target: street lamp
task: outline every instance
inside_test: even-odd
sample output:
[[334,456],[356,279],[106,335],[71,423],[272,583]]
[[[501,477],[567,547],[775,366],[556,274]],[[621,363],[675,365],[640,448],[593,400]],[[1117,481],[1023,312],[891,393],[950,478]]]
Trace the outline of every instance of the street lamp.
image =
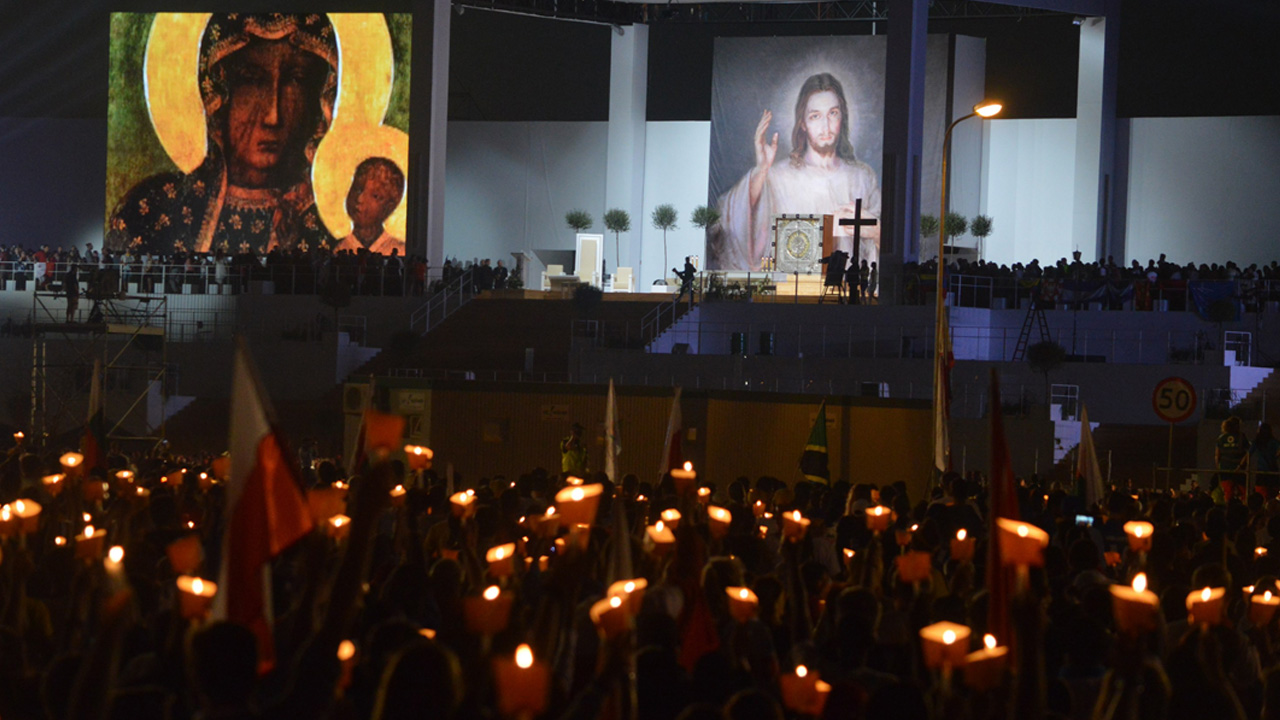
[[[952,130],[961,122],[973,117],[990,118],[1002,111],[1002,103],[988,100],[975,105],[972,112],[953,121],[945,130],[941,170],[941,210],[939,218],[939,246],[936,276],[935,357],[933,397],[935,421],[934,426],[934,446],[935,464],[940,471],[946,472],[949,452],[949,411],[945,377],[949,372],[950,359],[949,342],[949,330],[945,315],[944,290],[948,173],[951,137]],[[948,407],[945,412],[940,411],[944,407]]]

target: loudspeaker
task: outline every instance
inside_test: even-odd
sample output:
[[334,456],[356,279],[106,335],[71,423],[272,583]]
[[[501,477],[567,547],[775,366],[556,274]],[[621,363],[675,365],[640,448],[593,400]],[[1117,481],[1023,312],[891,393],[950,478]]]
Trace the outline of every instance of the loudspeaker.
[[344,389],[343,394],[343,412],[349,414],[362,414],[369,405],[371,391],[372,389],[370,385],[362,384],[347,384]]

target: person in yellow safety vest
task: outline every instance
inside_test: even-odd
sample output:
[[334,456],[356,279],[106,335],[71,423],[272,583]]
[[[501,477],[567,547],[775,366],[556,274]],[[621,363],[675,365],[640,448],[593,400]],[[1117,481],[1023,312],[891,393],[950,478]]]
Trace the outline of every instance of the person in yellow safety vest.
[[562,472],[579,477],[584,477],[587,473],[587,450],[582,440],[583,426],[576,422],[572,424],[570,434],[562,440],[560,448],[561,452],[561,466]]

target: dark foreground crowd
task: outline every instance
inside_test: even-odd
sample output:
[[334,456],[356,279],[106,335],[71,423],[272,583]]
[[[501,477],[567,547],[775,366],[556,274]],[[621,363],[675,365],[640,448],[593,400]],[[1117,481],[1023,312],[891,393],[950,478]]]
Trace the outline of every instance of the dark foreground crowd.
[[[670,474],[658,483],[588,477],[603,488],[591,528],[563,528],[545,518],[565,479],[539,470],[517,478],[442,479],[431,470],[412,472],[395,456],[347,479],[327,460],[303,474],[317,528],[273,561],[274,660],[268,668],[249,629],[183,612],[174,577],[193,559],[173,548],[203,546],[188,573],[214,581],[226,491],[207,459],[112,456],[85,481],[67,477],[57,496],[43,478],[59,470],[58,459],[13,450],[0,470],[0,500],[37,500],[43,507],[38,528],[24,534],[6,523],[0,569],[0,715],[4,720],[90,718],[495,718],[517,686],[495,681],[495,668],[525,643],[551,672],[547,707],[537,718],[753,719],[796,717],[779,685],[802,665],[830,685],[823,718],[1280,718],[1280,613],[1260,627],[1249,620],[1248,593],[1280,592],[1280,503],[1257,492],[1220,506],[1204,493],[1170,494],[1113,488],[1096,508],[1055,486],[1018,481],[1017,506],[1022,518],[1050,533],[1043,563],[1003,608],[1016,635],[996,639],[1013,650],[1007,669],[992,689],[972,689],[963,668],[941,673],[923,663],[919,629],[941,619],[969,626],[972,648],[981,647],[992,609],[986,584],[987,488],[982,478],[951,475],[924,497],[911,496],[904,485],[782,483],[772,478],[700,478],[680,495]],[[1117,631],[1109,588],[1143,570],[1161,601],[1157,630],[1136,637]],[[646,579],[642,601],[603,639],[589,612],[615,581]],[[1205,586],[1226,589],[1225,623],[1213,627],[1188,626],[1185,598]],[[489,632],[474,632],[477,597],[495,584],[513,602],[509,615]],[[1140,517],[1155,525],[1149,553],[1129,551],[1122,525]],[[925,552],[932,561],[921,581],[902,582],[899,554]],[[681,512],[671,547],[653,541],[650,528],[671,508]],[[517,556],[510,577],[485,560],[490,548],[514,542]],[[953,559],[951,539],[962,529],[978,542],[973,561]],[[746,616],[732,606],[725,588],[750,587],[758,605]],[[892,511],[892,526],[879,534],[869,530],[866,509],[877,503]],[[104,547],[85,553],[76,539],[89,523],[108,532]],[[811,524],[797,542],[783,537],[783,517],[798,510]],[[727,534],[713,531],[707,508],[731,512]],[[112,545],[123,548],[123,574],[102,559]],[[336,511],[350,518],[339,533],[328,517]],[[449,493],[462,493],[471,511],[459,512]]]

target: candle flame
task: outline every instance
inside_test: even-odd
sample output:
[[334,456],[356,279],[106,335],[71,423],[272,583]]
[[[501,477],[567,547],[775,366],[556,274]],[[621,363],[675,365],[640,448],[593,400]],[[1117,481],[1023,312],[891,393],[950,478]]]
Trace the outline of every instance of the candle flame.
[[749,596],[749,591],[745,588],[739,589],[739,597],[743,600],[747,600]]
[[575,487],[571,493],[571,497],[573,501],[581,501],[584,497],[584,490],[580,487]]
[[612,608],[616,608],[620,607],[622,602],[621,597],[615,595],[615,596],[611,597],[609,602]]
[[83,521],[87,523],[91,521],[92,517],[90,513],[84,512],[86,513],[82,513],[82,517]]
[[691,471],[693,470],[693,466],[691,462],[686,461],[683,465],[683,469],[687,472]]
[[204,589],[204,583],[202,579],[198,578],[193,578],[191,585],[191,592],[198,596],[203,595]]
[[13,505],[15,511],[20,515],[24,513],[26,508],[25,504],[23,500],[17,500]]
[[118,564],[122,562],[125,553],[123,547],[118,545],[110,548],[108,554],[108,558],[111,563]]
[[943,634],[942,639],[945,645],[950,645],[954,643],[956,639],[956,633],[952,630],[946,630]]
[[1201,598],[1203,602],[1208,602],[1211,597],[1211,590],[1209,587],[1205,587],[1202,591]]
[[802,678],[806,677],[808,673],[807,667],[803,665],[798,665],[795,670],[796,677]]
[[1269,590],[1264,592],[1264,602],[1270,602],[1272,598],[1272,594]]
[[967,536],[967,530],[963,529],[958,530],[956,536],[958,541],[964,541]]
[[345,662],[350,660],[354,657],[356,649],[354,643],[348,639],[344,639],[340,644],[337,652],[337,656],[340,661]]
[[662,520],[658,520],[655,524],[654,527],[657,532],[662,532],[665,526]]
[[635,583],[632,581],[628,581],[624,586],[624,591],[628,593],[634,592],[635,588]]
[[84,535],[86,539],[91,538],[95,535],[95,528],[91,525],[86,525],[84,531]]
[[402,484],[398,484],[390,490],[391,497],[397,497],[406,494],[406,490]]
[[6,505],[0,506],[0,521],[8,522],[11,518],[11,508],[9,504],[4,504]]
[[799,510],[795,510],[792,514],[793,521],[799,522],[802,518],[801,512]]
[[[349,522],[349,518],[344,515],[335,515],[329,519],[331,524],[334,528],[338,528]],[[193,523],[189,523],[189,527],[193,527]]]
[[487,587],[482,596],[487,600],[492,601],[497,599],[500,593],[499,587],[495,585]]
[[[195,525],[194,521],[193,521],[188,520],[187,525],[188,529],[194,529]],[[336,523],[335,526],[337,525]]]
[[505,555],[505,548],[501,547],[495,548],[495,560],[502,560]]
[[876,506],[873,511],[874,515],[878,516],[877,517],[882,515],[884,509],[880,506]]
[[709,487],[700,487],[698,490],[698,495],[701,497],[706,497],[710,495],[711,491]]
[[1147,587],[1147,578],[1145,573],[1138,573],[1134,578],[1132,586],[1135,592],[1144,592]]
[[468,489],[465,494],[469,497],[474,497],[475,493],[474,489]]
[[914,532],[918,530],[918,524],[913,524],[910,528],[911,531]]
[[56,536],[54,539],[54,544],[57,546],[61,546],[65,545],[66,541],[65,537],[61,536]]
[[520,644],[516,650],[515,657],[515,661],[517,666],[522,669],[529,669],[533,664],[533,654],[529,644]]
[[853,558],[855,555],[855,551],[849,548],[845,548],[843,552],[846,558],[849,559]]
[[1136,526],[1133,531],[1136,538],[1141,538],[1145,529],[1141,526]]
[[556,510],[554,506],[550,506],[547,510],[544,517],[551,517],[555,514]]
[[1029,530],[1026,525],[1019,525],[1017,529],[1017,533],[1019,536],[1024,538],[1028,536]]
[[1263,557],[1267,555],[1267,548],[1263,547],[1256,547],[1255,550],[1255,555],[1258,557]]
[[997,641],[994,635],[988,633],[984,635],[984,646],[989,650],[994,649],[997,645]]

